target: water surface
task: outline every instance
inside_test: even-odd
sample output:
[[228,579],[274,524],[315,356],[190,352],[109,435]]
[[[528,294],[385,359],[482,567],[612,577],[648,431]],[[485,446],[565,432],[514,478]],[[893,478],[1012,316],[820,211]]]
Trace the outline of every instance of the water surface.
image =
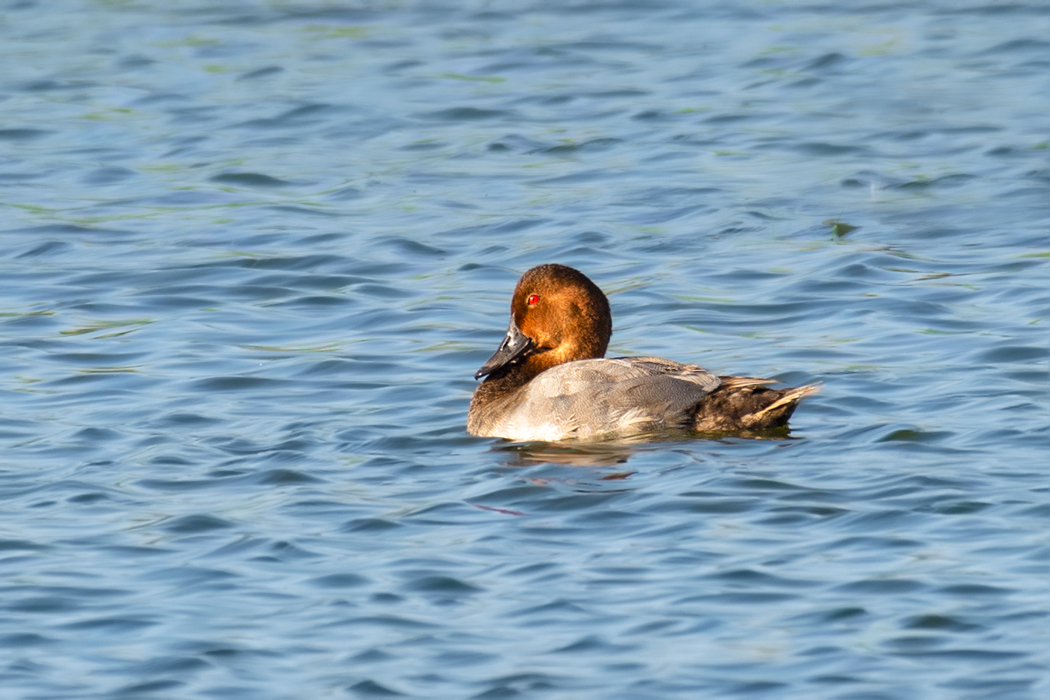
[[[1042,3],[946,2],[844,6],[765,1],[569,2],[68,2],[5,2],[0,12],[0,206],[0,393],[0,688],[17,698],[561,698],[1036,699],[1050,694],[1050,406],[1050,131],[1050,9]],[[464,434],[473,373],[501,340],[512,285],[526,268],[545,261],[576,265],[609,292],[615,316],[614,354],[658,354],[714,369],[825,385],[796,412],[792,440],[705,440],[588,448],[509,444]]]

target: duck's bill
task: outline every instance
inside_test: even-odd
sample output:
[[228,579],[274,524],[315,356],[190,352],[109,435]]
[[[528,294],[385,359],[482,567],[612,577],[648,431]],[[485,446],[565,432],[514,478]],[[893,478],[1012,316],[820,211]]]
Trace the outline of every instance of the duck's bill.
[[475,374],[475,379],[479,379],[488,375],[495,371],[516,361],[528,354],[534,347],[533,341],[521,332],[512,319],[505,337],[499,348],[484,364]]

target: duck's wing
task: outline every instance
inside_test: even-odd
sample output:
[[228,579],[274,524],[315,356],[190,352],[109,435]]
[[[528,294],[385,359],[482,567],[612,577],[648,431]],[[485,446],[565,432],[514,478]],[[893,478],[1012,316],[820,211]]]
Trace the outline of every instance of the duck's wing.
[[553,436],[541,439],[592,438],[603,435],[619,435],[689,428],[697,403],[720,386],[722,380],[702,368],[653,357],[583,360],[562,364],[542,372],[529,382],[523,400],[517,410],[522,419],[542,417],[544,433]]

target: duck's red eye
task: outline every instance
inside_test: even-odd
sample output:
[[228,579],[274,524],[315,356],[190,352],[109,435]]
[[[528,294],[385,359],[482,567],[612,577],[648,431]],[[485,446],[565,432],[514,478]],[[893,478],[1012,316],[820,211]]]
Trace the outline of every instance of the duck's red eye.
[[533,294],[528,297],[527,302],[528,306],[533,306],[539,302],[539,295]]

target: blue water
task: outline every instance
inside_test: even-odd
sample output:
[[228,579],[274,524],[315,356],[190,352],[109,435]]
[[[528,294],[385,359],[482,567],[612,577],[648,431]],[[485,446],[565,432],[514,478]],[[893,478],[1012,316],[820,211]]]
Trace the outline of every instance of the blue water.
[[[920,3],[666,2],[199,2],[31,0],[0,4],[0,682],[0,698],[582,698],[623,699],[748,697],[807,700],[1040,700],[1050,696],[1050,13],[1047,3],[934,0]],[[474,372],[502,338],[511,288],[522,270],[546,261],[576,265],[609,292],[616,321],[612,353],[662,355],[715,370],[824,384],[794,415],[792,439],[700,441],[588,447],[510,444],[464,434]]]

